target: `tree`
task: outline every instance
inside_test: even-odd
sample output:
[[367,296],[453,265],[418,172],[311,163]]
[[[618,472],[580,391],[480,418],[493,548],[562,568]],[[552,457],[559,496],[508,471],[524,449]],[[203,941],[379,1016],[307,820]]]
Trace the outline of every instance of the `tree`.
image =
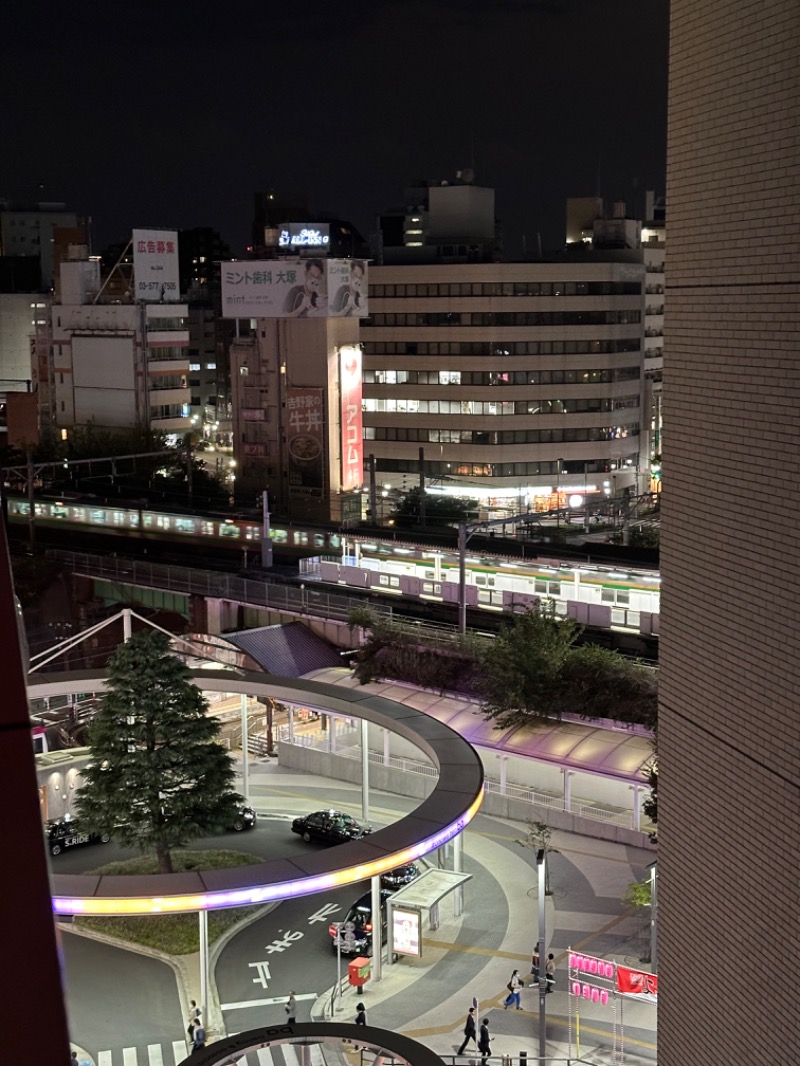
[[596,718],[606,718],[645,725],[648,729],[655,730],[657,719],[657,672],[626,658],[617,652],[591,645],[572,648],[565,660],[561,675],[557,704],[560,714],[573,713]]
[[[471,520],[476,516],[475,502],[471,499],[446,495],[437,495],[425,493],[425,526],[440,526],[454,525]],[[398,528],[406,528],[420,524],[420,487],[415,487],[405,494],[399,501],[393,513],[395,523]]]
[[233,791],[234,769],[230,755],[218,742],[219,722],[207,714],[207,704],[199,688],[190,682],[188,668],[171,653],[169,639],[157,630],[139,633],[117,649],[109,664],[107,689],[90,730],[91,763],[84,775],[84,785],[76,798],[76,809],[83,825],[89,832],[112,832],[123,845],[157,852],[160,873],[172,873],[171,850],[203,835],[220,831],[232,824],[243,798]]
[[570,619],[558,620],[550,610],[536,608],[515,616],[513,621],[482,654],[480,666],[480,687],[484,715],[502,727],[519,724],[560,713],[558,702],[561,674],[570,649],[580,634],[580,627]]

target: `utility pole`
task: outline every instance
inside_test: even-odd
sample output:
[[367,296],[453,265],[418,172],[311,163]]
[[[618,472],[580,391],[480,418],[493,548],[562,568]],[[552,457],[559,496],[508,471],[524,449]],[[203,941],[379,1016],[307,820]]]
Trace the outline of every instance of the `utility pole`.
[[186,432],[185,437],[186,460],[187,470],[187,480],[188,502],[191,508],[193,501],[193,454],[192,447],[191,432]]
[[29,546],[31,555],[35,555],[36,547],[35,516],[34,468],[32,448],[29,445],[26,449],[27,479],[27,493],[29,508]]
[[377,504],[376,463],[374,454],[370,454],[368,458],[369,480],[369,503],[371,516],[373,525],[378,525]]
[[424,448],[420,447],[419,450],[419,522],[420,526],[425,527],[426,523],[425,471],[424,466]]

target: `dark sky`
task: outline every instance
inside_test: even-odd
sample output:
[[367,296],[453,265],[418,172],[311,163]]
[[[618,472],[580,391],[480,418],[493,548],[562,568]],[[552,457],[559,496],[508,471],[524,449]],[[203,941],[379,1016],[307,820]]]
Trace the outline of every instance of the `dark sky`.
[[473,163],[478,183],[495,186],[508,255],[520,254],[524,233],[531,251],[539,231],[546,249],[562,242],[565,196],[601,194],[641,210],[645,188],[664,190],[668,0],[340,0],[336,3],[269,0],[207,4],[177,0],[117,5],[87,0],[69,6],[46,0],[33,8],[14,0],[5,9],[0,44],[0,198],[63,200],[71,209],[93,216],[96,250],[135,227],[213,226],[239,251],[248,240],[255,189],[304,190],[312,209],[350,219],[367,235],[380,211],[402,203],[402,187],[418,177],[445,179]]

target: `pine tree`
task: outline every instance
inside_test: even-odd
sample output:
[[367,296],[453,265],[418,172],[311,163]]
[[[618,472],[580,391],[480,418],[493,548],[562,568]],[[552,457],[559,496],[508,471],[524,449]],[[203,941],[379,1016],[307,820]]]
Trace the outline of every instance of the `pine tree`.
[[235,775],[231,756],[218,742],[219,722],[207,713],[207,703],[198,687],[189,681],[190,671],[171,651],[168,637],[152,630],[138,634],[117,649],[109,664],[107,689],[90,729],[91,763],[84,774],[84,782],[75,803],[82,824],[90,832],[111,832],[123,845],[157,853],[160,873],[172,873],[171,850],[206,834],[221,831],[232,824],[243,798],[233,791]]

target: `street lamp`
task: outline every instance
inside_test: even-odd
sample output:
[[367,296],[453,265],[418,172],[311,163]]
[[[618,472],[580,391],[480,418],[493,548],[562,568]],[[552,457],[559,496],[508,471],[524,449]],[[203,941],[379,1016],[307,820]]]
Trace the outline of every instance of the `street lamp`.
[[547,853],[545,848],[540,848],[537,852],[536,862],[538,879],[538,927],[539,981],[539,1058],[540,1066],[545,1066],[546,1060],[546,1018],[547,966],[545,916],[546,886]]

